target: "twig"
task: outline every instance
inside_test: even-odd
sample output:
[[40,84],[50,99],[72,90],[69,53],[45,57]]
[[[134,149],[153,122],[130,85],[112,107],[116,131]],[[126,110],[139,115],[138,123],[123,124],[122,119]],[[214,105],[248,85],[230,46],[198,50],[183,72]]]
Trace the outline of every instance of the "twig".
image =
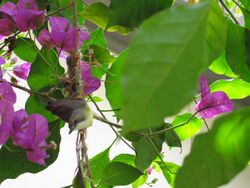
[[46,15],[45,19],[46,19],[51,16],[55,14],[59,13],[63,11],[71,6],[72,6],[72,2],[71,2],[64,7],[60,9],[58,9],[58,10],[51,13],[47,15]]
[[[203,117],[202,119],[208,131],[210,130],[207,122]],[[195,98],[194,99],[195,104],[197,104],[197,102]]]
[[119,129],[120,129],[123,127],[119,124],[117,124],[110,121],[102,117],[95,113],[94,112],[94,117],[95,119],[107,124],[108,124]]
[[[107,123],[116,135],[118,137],[129,147],[134,151],[136,150],[124,139],[123,138],[114,128],[113,126],[115,126],[110,124],[109,125],[108,121],[104,122]],[[97,104],[90,95],[88,95],[91,101],[92,101],[96,108],[102,116],[103,118],[107,120],[107,119],[106,117],[100,109],[98,105]]]
[[220,3],[225,9],[234,21],[236,24],[240,25],[240,24],[233,14],[224,2],[223,0],[218,0]]
[[[6,81],[7,83],[14,87],[22,90],[30,94],[31,95],[37,95],[48,99],[51,100],[55,101],[55,99],[51,97],[46,94],[34,91],[31,90],[25,87],[18,85],[14,83],[8,82]],[[5,82],[2,80],[0,80],[0,82]]]
[[172,130],[185,125],[189,123],[192,119],[194,116],[195,118],[195,115],[199,112],[195,112],[187,121],[181,124],[167,128],[160,131],[149,133],[150,134],[140,133],[142,134],[151,136],[163,133],[167,131]]

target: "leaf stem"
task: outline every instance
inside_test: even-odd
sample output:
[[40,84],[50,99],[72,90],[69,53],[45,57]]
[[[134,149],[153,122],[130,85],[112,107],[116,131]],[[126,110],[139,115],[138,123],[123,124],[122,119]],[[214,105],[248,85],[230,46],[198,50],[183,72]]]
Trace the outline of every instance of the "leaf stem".
[[72,6],[72,2],[70,2],[70,3],[66,5],[66,6],[55,11],[47,15],[46,15],[45,19],[55,14],[59,13],[63,11],[71,6]]

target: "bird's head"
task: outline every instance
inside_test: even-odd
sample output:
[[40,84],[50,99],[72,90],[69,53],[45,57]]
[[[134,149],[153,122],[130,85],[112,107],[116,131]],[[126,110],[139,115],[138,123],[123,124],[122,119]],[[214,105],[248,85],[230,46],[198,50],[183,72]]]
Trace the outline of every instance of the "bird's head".
[[85,108],[83,108],[74,110],[69,120],[69,129],[70,129],[69,133],[70,133],[75,130],[85,129],[86,128],[92,125],[93,121],[93,113],[88,105],[87,104]]

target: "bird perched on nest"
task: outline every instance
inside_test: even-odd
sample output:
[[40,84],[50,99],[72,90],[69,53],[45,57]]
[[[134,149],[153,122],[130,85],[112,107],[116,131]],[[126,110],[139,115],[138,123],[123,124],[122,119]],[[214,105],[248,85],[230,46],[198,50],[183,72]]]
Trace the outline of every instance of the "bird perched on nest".
[[83,99],[77,99],[68,98],[64,99],[60,99],[55,101],[50,100],[47,104],[46,109],[56,115],[61,119],[66,122],[68,122],[70,131],[68,132],[70,133],[75,130],[85,129],[86,128],[92,125],[93,121],[93,114],[90,108],[86,103],[87,102]]

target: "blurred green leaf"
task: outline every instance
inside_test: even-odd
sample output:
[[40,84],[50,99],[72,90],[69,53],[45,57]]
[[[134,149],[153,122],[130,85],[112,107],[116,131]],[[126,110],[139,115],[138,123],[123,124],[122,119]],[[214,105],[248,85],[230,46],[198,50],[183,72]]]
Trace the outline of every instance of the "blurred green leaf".
[[148,174],[143,174],[145,175],[140,176],[136,181],[132,183],[132,188],[138,188],[146,183],[148,179]]
[[[112,65],[107,74],[105,83],[106,95],[107,98],[113,110],[114,109],[121,109],[122,105],[122,101],[121,84],[120,85],[122,70],[125,60],[127,54],[127,50],[126,50],[124,51],[123,51]],[[121,117],[120,110],[119,110],[114,111],[114,112],[117,118],[120,119]]]
[[244,169],[250,159],[250,115],[250,107],[238,110],[219,118],[214,122],[213,127],[209,132],[198,136],[194,139],[191,151],[191,153],[186,157],[183,165],[178,172],[175,183],[175,188],[192,188],[196,187],[209,188],[216,188],[227,183],[235,177],[238,173]]
[[221,9],[215,1],[206,1],[195,5],[189,6],[180,6],[163,11],[145,21],[141,28],[130,45],[123,71],[122,78],[122,91],[123,97],[122,116],[124,120],[124,126],[123,130],[125,134],[130,131],[155,127],[159,126],[165,117],[176,114],[179,111],[193,98],[198,77],[209,65],[209,64],[223,52],[225,46],[226,26]]
[[100,2],[95,3],[91,4],[85,9],[85,10],[83,13],[84,18],[87,19],[103,29],[104,29],[110,32],[118,31],[119,32],[122,34],[129,34],[127,33],[131,31],[131,29],[120,26],[115,26],[107,28],[107,26],[109,18],[109,11],[108,7],[104,4]]
[[7,179],[13,179],[26,172],[35,173],[39,172],[45,169],[51,164],[55,161],[58,155],[61,138],[60,133],[60,124],[63,123],[59,120],[51,122],[50,122],[49,126],[50,136],[47,138],[47,142],[54,141],[57,145],[57,149],[55,150],[51,149],[47,150],[49,157],[46,161],[47,165],[46,166],[42,166],[35,163],[31,162],[27,159],[25,151],[19,148],[14,146],[11,143],[12,147],[11,145],[12,150],[10,151],[4,146],[1,147],[0,152],[0,183]]
[[198,119],[197,117],[192,117],[193,115],[189,113],[184,113],[186,114],[178,115],[176,116],[174,120],[174,121],[170,124],[174,126],[182,124],[188,122],[188,123],[183,126],[179,127],[175,129],[174,130],[179,137],[181,141],[183,141],[192,137],[198,133],[201,130],[202,126],[202,119]]
[[167,0],[125,0],[127,1],[121,0],[112,0],[110,5],[109,8],[109,19],[108,26],[120,25],[125,27],[130,28],[138,27],[143,21],[157,12],[158,12],[166,8],[172,7],[171,6],[173,2],[172,0],[165,1]]
[[242,99],[248,96],[250,96],[250,83],[244,81],[240,79],[229,79],[227,80],[218,80],[210,85],[211,91],[213,92],[218,91],[222,91],[226,93],[230,99]]
[[250,32],[246,29],[240,26],[236,25],[231,22],[228,21],[227,44],[226,42],[226,58],[230,66],[235,74],[236,74],[242,79],[246,81],[250,81],[250,57],[248,53],[250,49]]
[[23,60],[31,63],[35,61],[37,55],[37,51],[34,46],[35,45],[33,41],[31,39],[27,38],[18,38],[16,41],[16,46],[13,51],[19,58]]
[[139,170],[134,167],[129,165],[125,163],[119,162],[112,162],[106,166],[103,172],[103,175],[101,180],[101,184],[104,183],[106,183],[112,185],[127,185],[133,182],[140,177],[140,176],[144,174]]
[[238,76],[234,74],[232,70],[227,61],[225,55],[225,51],[221,56],[214,61],[213,62],[209,67],[210,70],[217,74],[224,75],[230,77],[235,78]]

